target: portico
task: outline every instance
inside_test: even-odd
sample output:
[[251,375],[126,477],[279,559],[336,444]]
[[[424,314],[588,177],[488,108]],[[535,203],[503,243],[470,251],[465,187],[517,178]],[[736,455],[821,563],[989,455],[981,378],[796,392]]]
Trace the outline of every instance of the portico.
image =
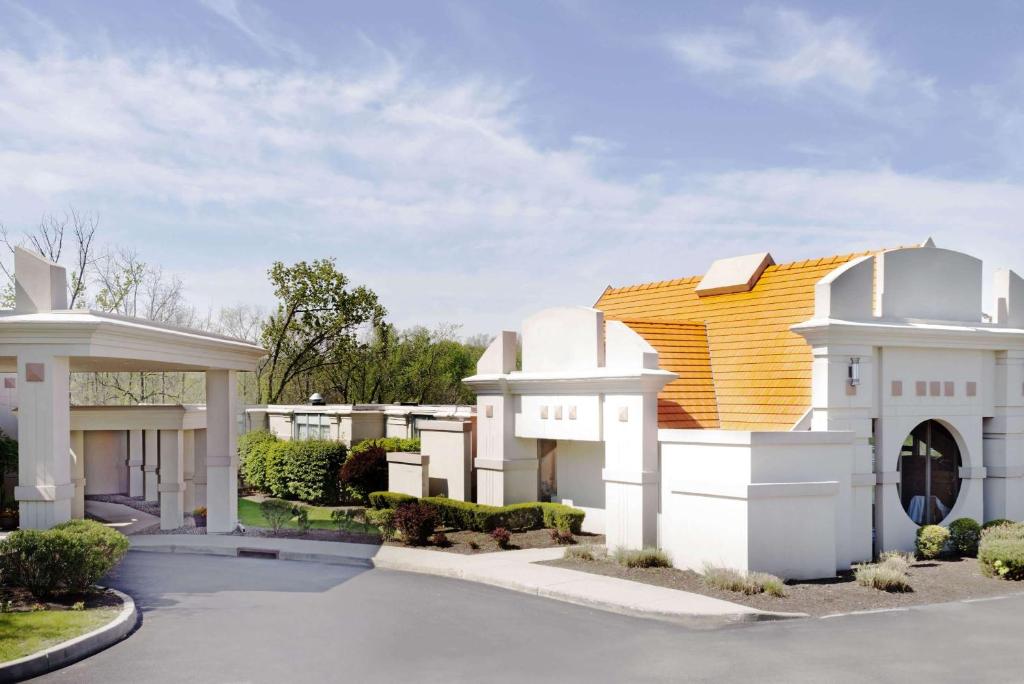
[[[206,407],[205,474],[209,532],[231,532],[237,524],[237,371],[253,371],[265,351],[255,345],[219,335],[93,311],[67,309],[67,282],[65,269],[19,247],[15,251],[16,309],[0,314],[0,372],[17,372],[18,400],[19,473],[15,496],[19,503],[21,528],[43,529],[81,515],[81,490],[84,486],[83,438],[78,430],[73,436],[69,395],[71,372],[193,371],[206,373]],[[186,505],[185,479],[194,451],[182,427],[176,430],[129,430],[129,492],[161,502],[161,527],[170,528],[181,526]]]

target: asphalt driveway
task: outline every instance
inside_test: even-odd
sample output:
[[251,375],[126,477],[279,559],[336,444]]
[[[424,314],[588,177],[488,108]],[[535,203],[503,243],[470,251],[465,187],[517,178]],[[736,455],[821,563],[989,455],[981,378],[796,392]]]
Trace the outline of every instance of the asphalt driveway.
[[888,682],[1020,681],[1024,667],[1020,638],[1024,631],[1024,598],[925,607],[898,612],[700,630],[602,612],[456,580],[381,570],[363,570],[310,563],[178,555],[130,553],[109,582],[134,596],[143,610],[143,624],[130,638],[100,654],[43,678],[52,682],[371,682],[639,681]]

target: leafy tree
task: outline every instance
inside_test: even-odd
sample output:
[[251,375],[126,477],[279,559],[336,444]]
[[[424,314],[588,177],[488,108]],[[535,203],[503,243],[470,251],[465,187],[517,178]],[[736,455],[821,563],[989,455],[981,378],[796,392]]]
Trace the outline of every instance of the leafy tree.
[[387,312],[373,291],[362,286],[349,289],[349,279],[335,268],[334,259],[320,259],[309,263],[302,261],[290,266],[276,261],[268,272],[278,303],[276,311],[270,316],[262,330],[261,340],[269,355],[260,368],[260,403],[278,403],[297,379],[344,361],[352,350],[359,347],[358,332],[368,326],[379,326]]

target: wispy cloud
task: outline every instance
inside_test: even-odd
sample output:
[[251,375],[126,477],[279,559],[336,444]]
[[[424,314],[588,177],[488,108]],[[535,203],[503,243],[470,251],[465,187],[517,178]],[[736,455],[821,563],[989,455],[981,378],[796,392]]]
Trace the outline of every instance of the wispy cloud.
[[789,9],[761,10],[748,10],[742,24],[730,27],[704,27],[696,30],[671,33],[664,37],[663,43],[673,57],[694,73],[733,77],[741,83],[767,87],[790,93],[812,90],[847,97],[867,98],[896,86],[911,89],[916,96],[930,98],[934,96],[932,80],[905,72],[892,64],[873,45],[867,31],[856,22],[838,16],[818,21],[802,12]]
[[298,62],[307,63],[312,61],[310,54],[295,43],[285,38],[281,33],[270,28],[273,21],[268,13],[255,3],[244,4],[237,0],[199,0],[200,4],[230,24],[265,52],[274,56],[287,56]]
[[186,276],[199,306],[267,297],[264,273],[270,260],[336,255],[343,269],[379,291],[399,322],[465,321],[471,333],[512,325],[531,311],[546,305],[592,303],[606,285],[699,274],[713,257],[769,249],[779,260],[918,241],[933,234],[940,244],[968,249],[1000,264],[1024,264],[1024,249],[1014,229],[1024,209],[1024,187],[1006,182],[961,181],[898,173],[886,167],[835,172],[780,168],[715,174],[611,176],[604,171],[617,143],[578,132],[560,144],[541,145],[527,133],[531,111],[520,85],[478,75],[441,76],[424,70],[417,60],[366,47],[372,67],[357,70],[259,69],[169,53],[83,51],[79,57],[41,49],[35,57],[0,49],[0,219],[12,226],[69,203],[103,212],[105,224],[126,242],[151,246],[149,257]]

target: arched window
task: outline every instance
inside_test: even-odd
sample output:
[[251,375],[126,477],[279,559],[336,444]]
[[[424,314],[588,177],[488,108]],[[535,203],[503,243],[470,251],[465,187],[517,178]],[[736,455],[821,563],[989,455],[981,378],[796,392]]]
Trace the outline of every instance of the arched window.
[[938,523],[946,517],[955,504],[961,485],[959,470],[962,464],[960,451],[955,439],[948,429],[935,420],[928,420],[915,427],[902,446],[898,465],[901,475],[898,489],[902,504],[908,515],[915,523],[922,525]]

